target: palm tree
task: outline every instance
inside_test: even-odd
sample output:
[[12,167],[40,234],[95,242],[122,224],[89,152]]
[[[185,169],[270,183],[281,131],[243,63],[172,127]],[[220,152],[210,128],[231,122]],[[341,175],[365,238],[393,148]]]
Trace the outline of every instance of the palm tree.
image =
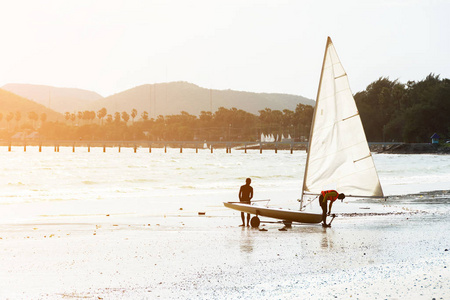
[[42,125],[42,124],[46,122],[47,118],[47,117],[46,113],[41,113],[40,117],[41,123],[41,127]]
[[122,118],[125,122],[127,125],[127,121],[128,123],[130,117],[128,113],[124,111],[123,113],[122,111]]
[[115,112],[114,117],[114,121],[117,123],[119,123],[121,118],[121,116],[119,112]]
[[8,130],[9,128],[10,121],[14,118],[14,113],[10,112],[9,112],[6,117],[7,122],[8,126]]
[[145,111],[141,114],[141,118],[145,121],[147,121],[149,117],[148,114],[148,113],[149,112]]
[[64,116],[66,121],[69,121],[71,118],[71,113],[69,112],[65,112]]
[[29,112],[28,113],[28,120],[29,118],[32,122],[33,130],[35,127],[36,121],[37,121],[39,117],[37,113],[33,111]]
[[77,113],[77,117],[80,124],[81,122],[81,121],[83,118],[83,112],[79,111]]
[[86,112],[85,110],[82,114],[82,119],[87,121],[90,120],[90,112],[86,110]]
[[103,108],[98,111],[97,114],[97,116],[100,120],[101,118],[101,125],[103,125],[103,118],[107,115],[107,111],[106,108],[103,107]]
[[134,124],[134,120],[137,115],[137,110],[136,109],[132,109],[131,116]]
[[91,123],[92,123],[96,116],[96,115],[95,111],[90,111],[89,114],[89,119]]
[[18,126],[18,124],[21,119],[21,113],[20,111],[16,111],[15,114],[16,126]]

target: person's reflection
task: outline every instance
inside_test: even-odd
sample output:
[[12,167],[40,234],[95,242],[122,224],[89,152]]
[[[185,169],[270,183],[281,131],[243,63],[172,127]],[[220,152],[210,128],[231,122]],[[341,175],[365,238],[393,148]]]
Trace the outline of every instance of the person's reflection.
[[333,244],[333,237],[331,232],[326,232],[328,231],[324,230],[321,242],[321,247],[324,249],[332,249],[334,245]]
[[240,248],[241,252],[250,253],[253,251],[253,238],[252,238],[250,230],[246,229],[247,228],[242,228],[242,230],[240,242]]

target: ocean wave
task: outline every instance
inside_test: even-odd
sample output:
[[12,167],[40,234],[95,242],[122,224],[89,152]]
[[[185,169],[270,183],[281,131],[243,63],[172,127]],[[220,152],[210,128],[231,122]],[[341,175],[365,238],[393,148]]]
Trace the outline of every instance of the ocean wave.
[[124,180],[124,182],[133,183],[149,183],[158,182],[161,180],[155,179],[145,178],[142,178],[138,179],[128,179]]
[[10,186],[25,186],[25,184],[21,182],[18,182],[12,183],[11,182],[7,184]]
[[184,186],[180,186],[181,189],[195,189],[198,187],[186,185]]
[[22,195],[14,194],[3,194],[2,193],[1,198],[17,198],[22,197]]
[[87,180],[81,181],[83,184],[88,185],[92,185],[99,184],[99,182]]
[[144,169],[148,167],[144,165],[130,165],[128,166],[127,167],[127,168],[134,169]]

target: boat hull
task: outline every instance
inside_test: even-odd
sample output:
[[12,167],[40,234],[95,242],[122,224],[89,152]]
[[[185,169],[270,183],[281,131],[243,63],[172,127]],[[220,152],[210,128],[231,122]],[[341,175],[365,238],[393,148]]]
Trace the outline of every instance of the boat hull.
[[320,214],[308,213],[300,211],[297,211],[282,209],[261,207],[242,203],[232,202],[224,202],[224,206],[232,209],[247,213],[265,217],[277,219],[290,222],[309,223],[313,224],[322,222],[322,215]]

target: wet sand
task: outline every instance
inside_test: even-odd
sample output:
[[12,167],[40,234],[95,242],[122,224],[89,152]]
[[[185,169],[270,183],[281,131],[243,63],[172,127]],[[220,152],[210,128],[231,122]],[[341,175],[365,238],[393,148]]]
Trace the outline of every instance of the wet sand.
[[450,253],[448,212],[408,211],[400,209],[399,213],[376,213],[364,216],[342,215],[335,219],[331,228],[323,228],[319,225],[298,225],[281,232],[282,224],[264,224],[265,231],[240,226],[240,217],[238,212],[216,208],[201,216],[193,212],[182,211],[164,216],[154,216],[132,219],[117,215],[86,217],[82,223],[71,222],[61,223],[62,218],[38,224],[0,224],[0,298],[7,299],[202,299],[450,299]]

